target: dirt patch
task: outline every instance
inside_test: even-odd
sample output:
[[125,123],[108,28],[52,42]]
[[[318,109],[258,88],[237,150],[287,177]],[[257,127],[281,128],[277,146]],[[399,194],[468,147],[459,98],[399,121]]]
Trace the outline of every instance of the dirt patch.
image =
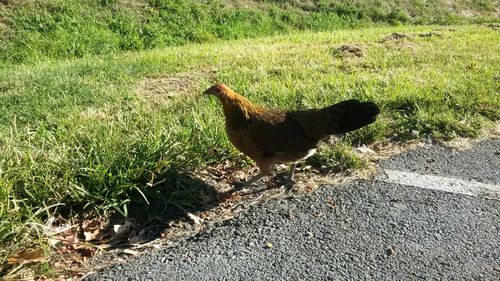
[[334,50],[334,55],[337,56],[363,57],[363,50],[360,46],[354,45],[342,45]]
[[7,9],[7,5],[10,4],[8,0],[0,0],[0,36],[3,35],[4,31],[5,33],[7,29],[7,27],[5,15]]
[[397,33],[393,33],[387,36],[386,36],[379,41],[379,43],[394,42],[402,42],[411,40],[415,38],[415,37],[426,38],[437,37],[441,37],[445,36],[441,33],[436,31],[432,31],[428,32],[424,32],[413,34]]
[[496,31],[499,31],[500,29],[500,23],[490,23],[482,25],[486,27],[489,28],[490,28]]
[[402,50],[414,50],[419,47],[420,43],[417,39],[420,38],[424,39],[439,38],[445,37],[442,32],[434,31],[430,31],[428,32],[414,33],[410,34],[400,33],[393,33],[382,38],[379,42],[380,44],[384,44],[386,48],[396,48]]
[[435,37],[443,37],[443,34],[438,32],[432,31],[430,32],[426,32],[418,33],[417,36],[420,37],[426,38]]
[[2,19],[0,19],[0,35],[4,33],[7,29],[7,25],[3,22],[2,23]]
[[154,104],[164,104],[172,99],[187,95],[200,87],[200,82],[215,75],[215,70],[208,70],[206,71],[194,71],[178,73],[169,76],[153,77],[147,77],[138,82],[135,88],[135,92],[142,98]]
[[383,43],[391,41],[400,41],[404,39],[409,39],[413,38],[413,36],[409,34],[399,33],[396,32],[386,36],[379,41],[379,43]]
[[435,28],[434,28],[432,32],[443,33],[443,32],[446,33],[456,32],[457,30],[454,28],[447,26],[443,26]]

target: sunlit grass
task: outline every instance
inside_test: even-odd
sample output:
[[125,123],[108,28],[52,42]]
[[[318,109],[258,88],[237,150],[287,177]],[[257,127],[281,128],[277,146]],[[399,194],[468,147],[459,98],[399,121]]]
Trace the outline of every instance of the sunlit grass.
[[[477,137],[482,128],[498,123],[500,103],[499,91],[500,39],[499,32],[485,26],[473,25],[445,28],[432,26],[371,28],[320,33],[304,33],[258,39],[192,45],[98,57],[0,68],[0,243],[7,247],[22,245],[28,236],[36,235],[34,222],[42,222],[47,215],[46,207],[61,203],[67,208],[94,210],[100,214],[114,209],[126,216],[131,194],[143,194],[158,182],[167,179],[179,172],[188,171],[225,160],[242,160],[240,156],[227,140],[220,106],[216,100],[201,95],[202,91],[216,81],[225,83],[254,102],[265,106],[292,109],[324,106],[349,98],[371,100],[380,105],[382,112],[378,122],[343,138],[342,144],[336,149],[326,150],[315,159],[334,170],[358,167],[363,163],[348,151],[349,145],[382,141],[397,134],[399,140],[427,136],[445,140],[457,137]],[[186,209],[195,200],[189,190],[181,190],[173,184],[159,195]],[[145,78],[158,80],[173,89],[146,94],[140,83]],[[363,57],[340,55],[335,50],[344,44],[355,44],[363,50]],[[394,32],[406,33],[411,37],[380,43],[381,39]],[[432,32],[436,34],[426,37],[417,34]]]

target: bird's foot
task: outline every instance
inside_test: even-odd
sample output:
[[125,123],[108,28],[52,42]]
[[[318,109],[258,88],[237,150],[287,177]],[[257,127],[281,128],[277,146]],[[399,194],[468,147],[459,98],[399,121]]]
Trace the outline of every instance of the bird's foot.
[[296,182],[293,179],[293,178],[297,164],[298,163],[292,163],[289,168],[289,171],[287,176],[285,179],[284,187],[285,187],[287,193],[290,193],[292,189]]
[[273,186],[277,188],[280,187],[284,187],[287,192],[292,189],[296,182],[286,174],[282,173],[275,176],[270,182]]

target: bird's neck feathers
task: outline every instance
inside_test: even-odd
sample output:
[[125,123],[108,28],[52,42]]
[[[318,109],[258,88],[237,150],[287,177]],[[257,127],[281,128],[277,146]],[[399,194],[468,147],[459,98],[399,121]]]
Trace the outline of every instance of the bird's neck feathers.
[[226,120],[227,125],[233,128],[244,128],[252,115],[258,114],[260,108],[252,104],[249,100],[230,89],[225,87],[222,92],[220,99],[223,105],[223,109]]

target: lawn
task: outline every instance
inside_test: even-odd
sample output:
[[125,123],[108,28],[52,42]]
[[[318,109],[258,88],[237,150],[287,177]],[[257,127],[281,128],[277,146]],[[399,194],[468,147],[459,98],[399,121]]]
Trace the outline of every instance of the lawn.
[[[146,204],[149,194],[162,198],[170,210],[177,208],[188,211],[197,201],[194,189],[173,183],[179,174],[199,170],[227,160],[242,168],[250,164],[230,144],[225,134],[223,116],[217,100],[201,95],[202,91],[217,81],[225,83],[254,102],[265,106],[291,109],[320,107],[351,98],[374,101],[381,106],[380,120],[368,127],[342,137],[341,148],[363,144],[420,139],[448,140],[458,137],[476,138],[497,126],[500,119],[499,71],[500,67],[500,34],[496,25],[458,25],[454,26],[412,26],[378,27],[320,32],[304,32],[268,37],[168,47],[150,50],[17,65],[0,66],[0,246],[0,264],[4,264],[11,253],[35,243],[43,243],[42,226],[54,211],[65,216],[83,210],[96,216],[116,212],[127,216],[130,204],[138,202]],[[167,188],[151,194],[157,184],[164,181]],[[338,155],[326,149],[323,155]],[[332,170],[340,163],[333,161]]]
[[493,0],[420,0],[399,1],[377,0],[317,0],[313,1],[283,0],[128,0],[26,0],[20,1],[2,0],[0,7],[0,63],[30,63],[49,59],[76,58],[135,50],[140,50],[193,43],[213,42],[223,39],[253,38],[302,31],[323,31],[379,25],[418,24],[445,24],[474,23],[498,21],[498,3]]

